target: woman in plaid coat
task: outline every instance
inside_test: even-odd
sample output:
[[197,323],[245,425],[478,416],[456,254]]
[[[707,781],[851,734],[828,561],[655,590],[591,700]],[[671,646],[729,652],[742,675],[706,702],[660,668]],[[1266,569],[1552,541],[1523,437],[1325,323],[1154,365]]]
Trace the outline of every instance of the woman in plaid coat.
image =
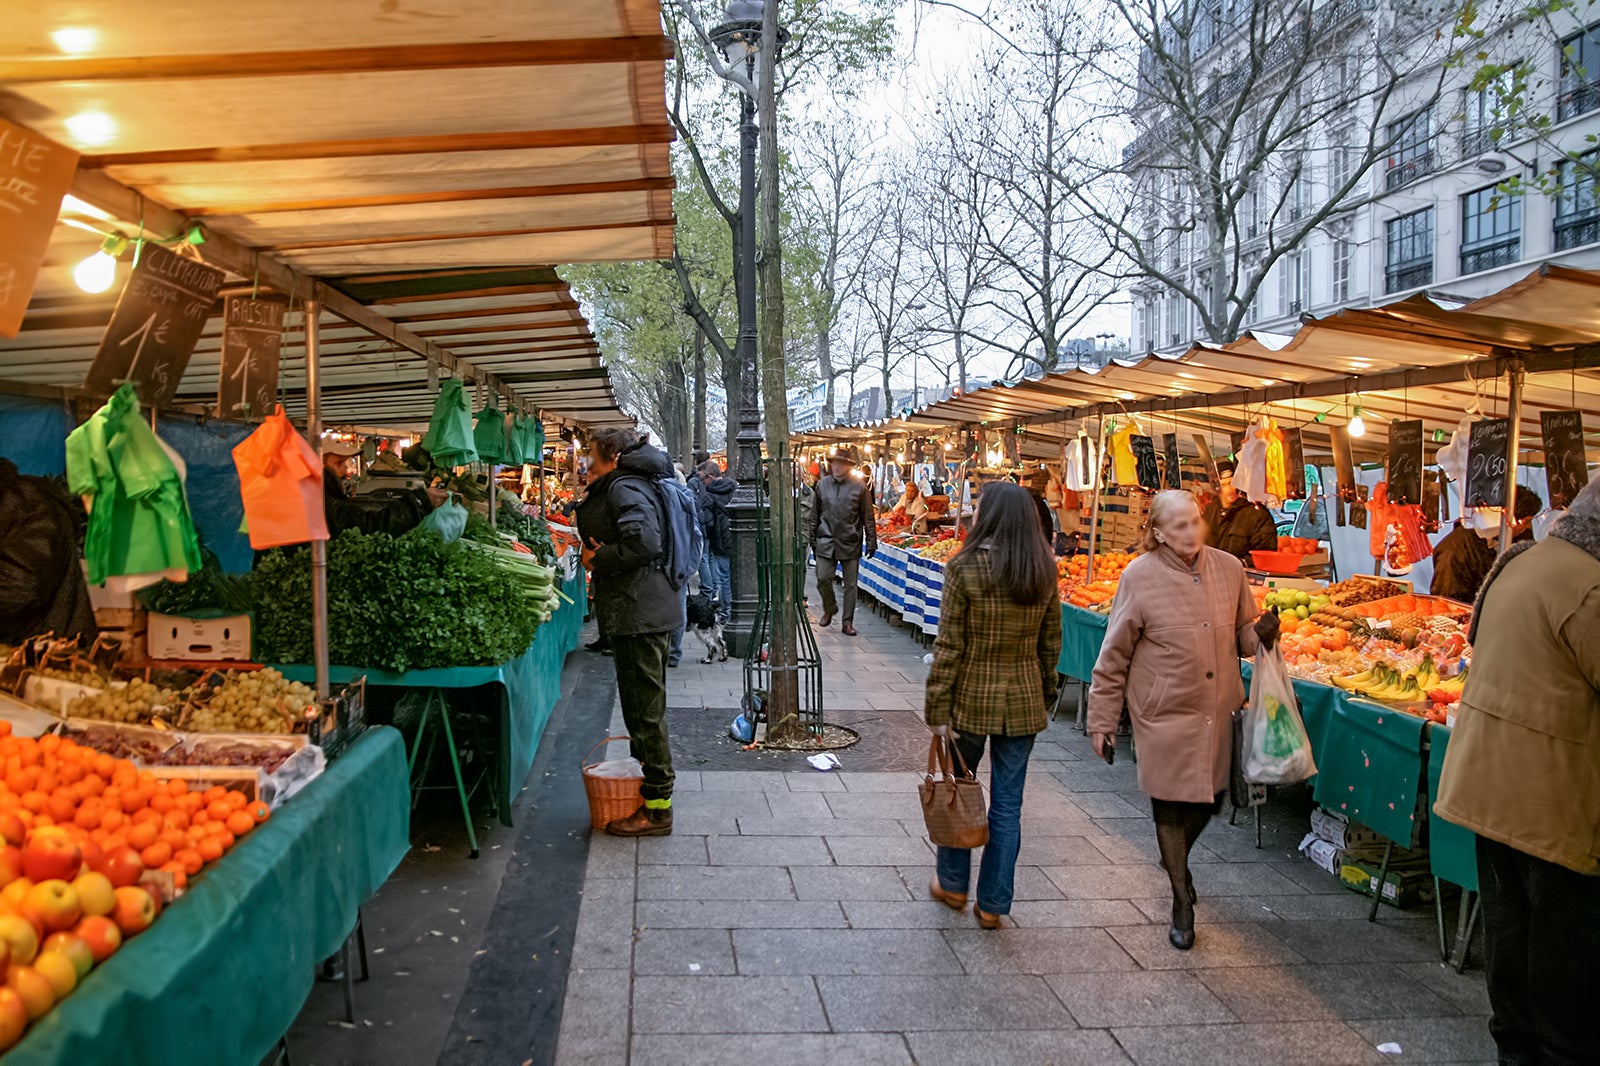
[[[1055,701],[1062,634],[1054,555],[1043,534],[1031,496],[1018,485],[1001,482],[984,487],[975,522],[963,548],[946,566],[939,629],[926,690],[925,717],[930,730],[951,742],[974,771],[988,745],[992,774],[988,817],[989,835],[979,871],[975,916],[983,928],[996,929],[1012,904],[1015,866],[1020,845],[1020,817],[1027,765],[1036,734],[1046,728],[1048,708]],[[971,850],[939,847],[932,897],[959,911],[965,907],[970,882]]]

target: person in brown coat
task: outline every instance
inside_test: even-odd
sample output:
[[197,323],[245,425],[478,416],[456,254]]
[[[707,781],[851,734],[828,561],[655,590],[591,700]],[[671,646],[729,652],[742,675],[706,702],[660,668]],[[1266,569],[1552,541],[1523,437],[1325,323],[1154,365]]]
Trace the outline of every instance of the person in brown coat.
[[[926,688],[925,718],[930,730],[950,741],[973,771],[988,746],[991,772],[989,834],[978,875],[975,917],[983,928],[998,929],[1013,900],[1015,866],[1020,846],[1020,816],[1028,761],[1037,733],[1046,728],[1048,709],[1056,700],[1062,632],[1053,553],[1037,521],[1029,494],[1017,485],[1001,482],[985,486],[972,532],[946,568],[938,636]],[[971,850],[940,846],[930,895],[956,910],[965,908],[971,875]]]
[[1259,615],[1239,559],[1205,544],[1206,529],[1195,496],[1183,490],[1166,490],[1154,496],[1142,555],[1126,567],[1113,600],[1106,635],[1093,674],[1087,721],[1096,754],[1107,758],[1126,701],[1137,746],[1139,787],[1151,798],[1161,860],[1171,882],[1173,897],[1170,942],[1181,951],[1193,947],[1195,891],[1187,857],[1227,790],[1231,757],[1231,714],[1243,705],[1245,692],[1238,659],[1276,641],[1279,620],[1271,611]]
[[1600,1061],[1593,1006],[1600,981],[1600,481],[1599,477],[1581,491],[1545,541],[1516,545],[1499,558],[1480,591],[1470,633],[1474,655],[1442,771],[1435,815],[1475,831],[1487,954],[1488,990],[1493,1013],[1490,1025],[1502,1063],[1589,1063]]

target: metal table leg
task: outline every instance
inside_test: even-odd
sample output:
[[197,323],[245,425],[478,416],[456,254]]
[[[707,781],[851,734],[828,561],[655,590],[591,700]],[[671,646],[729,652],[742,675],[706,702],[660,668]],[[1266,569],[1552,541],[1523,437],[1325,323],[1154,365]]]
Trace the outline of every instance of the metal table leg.
[[1464,972],[1469,955],[1471,939],[1476,922],[1481,910],[1481,895],[1476,892],[1464,892],[1461,905],[1462,910],[1458,922],[1458,929],[1453,963],[1457,973]]
[[1387,874],[1395,844],[1391,841],[1386,841],[1385,849],[1374,891],[1373,901],[1368,916],[1368,922],[1375,922],[1381,901],[1382,891],[1386,883]]
[[[1435,889],[1435,905],[1437,932],[1440,948],[1441,961],[1448,962],[1450,957],[1450,950],[1447,942],[1446,929],[1442,903],[1442,885],[1438,876],[1434,876],[1433,880]],[[1466,898],[1464,893],[1463,898],[1463,906],[1465,906]]]

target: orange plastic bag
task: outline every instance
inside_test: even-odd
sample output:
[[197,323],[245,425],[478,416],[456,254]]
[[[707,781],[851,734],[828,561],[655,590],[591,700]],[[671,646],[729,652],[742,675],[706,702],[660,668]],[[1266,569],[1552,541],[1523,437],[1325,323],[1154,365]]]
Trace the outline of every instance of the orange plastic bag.
[[258,429],[233,449],[232,455],[240,477],[242,497],[251,545],[256,550],[329,539],[323,500],[322,470],[316,451],[293,427],[280,404]]

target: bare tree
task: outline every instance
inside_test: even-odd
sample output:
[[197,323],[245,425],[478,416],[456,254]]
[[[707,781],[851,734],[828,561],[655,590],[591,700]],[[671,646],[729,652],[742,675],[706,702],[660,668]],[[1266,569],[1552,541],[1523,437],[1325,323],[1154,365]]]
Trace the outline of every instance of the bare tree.
[[874,358],[880,375],[885,414],[893,408],[893,374],[909,356],[914,358],[924,347],[928,335],[919,312],[926,310],[930,280],[918,256],[911,229],[915,223],[915,195],[907,174],[889,171],[878,181],[877,218],[869,239],[870,249],[857,291],[859,314],[870,327],[875,349]]

